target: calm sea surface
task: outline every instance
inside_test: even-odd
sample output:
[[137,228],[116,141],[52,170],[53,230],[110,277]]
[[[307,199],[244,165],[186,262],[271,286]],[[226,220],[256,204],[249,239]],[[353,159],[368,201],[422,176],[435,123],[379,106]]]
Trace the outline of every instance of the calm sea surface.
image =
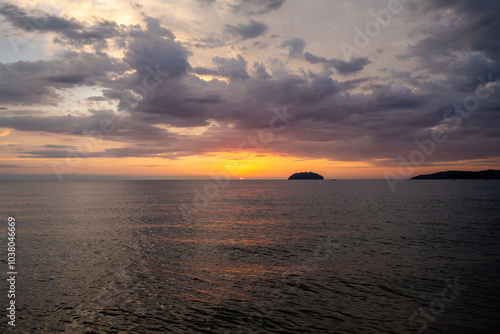
[[5,279],[0,289],[2,316],[1,332],[26,333],[423,333],[498,333],[500,326],[500,181],[419,180],[398,184],[396,192],[391,193],[385,181],[231,181],[228,185],[202,181],[0,181],[1,248],[0,266],[3,278],[7,277],[7,217],[15,217],[17,224],[16,328],[8,327],[6,315],[8,285]]

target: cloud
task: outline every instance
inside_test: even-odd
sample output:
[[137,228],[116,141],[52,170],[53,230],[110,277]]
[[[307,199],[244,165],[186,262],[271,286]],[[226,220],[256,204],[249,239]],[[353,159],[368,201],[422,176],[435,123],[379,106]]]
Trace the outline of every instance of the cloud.
[[175,36],[171,30],[163,27],[161,27],[161,21],[155,18],[151,17],[145,17],[144,21],[146,22],[147,26],[147,30],[153,34],[154,34],[161,37],[165,37],[173,39],[175,39]]
[[228,7],[228,9],[237,14],[246,15],[261,15],[266,14],[274,10],[280,9],[285,2],[285,0],[238,0],[232,1],[226,4],[219,0],[197,0],[201,3],[207,5],[213,5],[223,7]]
[[[15,68],[18,63],[8,64],[0,64],[0,100],[6,104],[22,104],[26,105],[35,104],[41,104],[52,105],[56,104],[59,95],[47,85],[42,85],[38,79],[23,71]],[[35,66],[40,65],[45,65],[45,62],[40,61],[40,63],[30,64]]]
[[[168,157],[168,153],[165,153],[165,149],[161,147],[150,148],[139,146],[132,147],[128,147],[107,149],[100,152],[80,151],[78,156],[89,158],[101,158],[105,157],[109,158],[118,157],[124,158],[125,157]],[[72,150],[64,149],[63,150],[55,149],[53,150],[34,150],[25,152],[25,154],[29,154],[31,158],[36,157],[36,158],[55,159],[66,158]]]
[[349,62],[337,59],[328,59],[324,57],[319,57],[312,54],[306,51],[305,56],[305,60],[312,64],[322,64],[328,68],[333,68],[337,70],[340,75],[346,75],[358,72],[362,70],[367,65],[371,63],[371,62],[367,57],[353,58]]
[[197,48],[205,48],[209,49],[216,48],[224,46],[228,44],[228,40],[227,39],[217,35],[211,35],[206,37],[200,38],[193,38],[192,41],[192,45]]
[[263,63],[254,62],[255,77],[259,79],[269,79],[273,77],[267,72],[267,71]]
[[247,72],[246,68],[247,64],[246,60],[240,55],[238,55],[237,58],[226,58],[216,57],[212,59],[212,62],[217,65],[217,69],[211,69],[196,67],[198,68],[193,69],[193,72],[201,75],[211,75],[224,77],[232,79],[247,79],[250,77]]
[[304,40],[299,38],[291,38],[282,42],[280,45],[281,48],[287,48],[289,51],[289,56],[293,58],[300,58],[303,56],[304,52],[304,48],[306,44]]
[[237,13],[248,15],[262,15],[274,10],[277,10],[281,8],[285,1],[286,0],[239,0],[236,4],[232,6],[233,10]]
[[27,32],[37,31],[42,32],[53,32],[59,34],[66,42],[78,45],[92,45],[102,47],[106,45],[106,40],[120,36],[124,33],[121,27],[115,22],[104,20],[99,21],[92,25],[88,25],[73,19],[69,19],[49,14],[41,11],[37,11],[29,14],[19,7],[11,4],[6,4],[0,7],[0,12],[11,25]]
[[[104,139],[128,144],[125,148],[97,149],[84,157],[158,157],[170,159],[216,151],[233,151],[250,136],[256,136],[259,130],[269,127],[269,121],[274,116],[272,109],[286,105],[295,116],[283,132],[264,148],[262,152],[313,158],[352,161],[395,157],[408,150],[408,145],[416,138],[422,138],[422,131],[439,124],[447,107],[461,95],[448,97],[446,92],[432,94],[424,85],[421,92],[415,92],[408,88],[370,83],[375,79],[362,78],[348,84],[340,83],[327,76],[316,76],[308,79],[292,74],[283,74],[278,78],[264,79],[253,77],[240,81],[237,86],[218,81],[205,82],[189,75],[178,78],[176,82],[167,82],[141,102],[129,118],[115,117],[112,112],[96,112],[90,116],[41,117],[37,116],[13,117],[0,117],[0,123],[7,127],[24,131],[43,131],[77,135],[98,127],[101,118],[114,118],[115,131]],[[447,145],[447,150],[428,159],[437,162],[444,157],[451,159],[470,157],[481,159],[490,156],[497,144],[499,120],[494,111],[497,106],[493,100],[484,106],[485,110],[475,112],[473,124],[464,125],[460,134]],[[22,152],[26,157],[55,158],[66,158],[67,148],[50,145]],[[205,132],[199,136],[177,134],[161,128],[160,125],[183,127],[206,126]],[[352,95],[345,92],[342,87],[365,84],[364,92]],[[480,145],[481,149],[472,149],[473,144]],[[469,148],[460,150],[461,145]]]
[[60,145],[46,144],[48,145],[44,145],[41,147],[45,148],[62,149],[73,149],[73,147]]
[[23,105],[57,105],[60,100],[60,94],[57,89],[87,84],[92,85],[100,84],[105,86],[111,83],[107,75],[111,73],[118,75],[123,74],[129,67],[119,60],[102,53],[72,52],[66,52],[55,60],[41,60],[32,62],[20,61],[6,64],[0,63],[0,99],[4,103]]
[[459,51],[480,52],[491,60],[497,59],[500,51],[500,20],[497,19],[500,14],[500,8],[497,1],[493,0],[476,1],[470,0],[458,0],[454,1],[425,1],[419,3],[421,11],[426,13],[431,12],[442,11],[445,13],[436,20],[428,25],[422,32],[426,36],[410,48],[411,54],[429,62],[435,57],[442,55],[450,55],[450,53]]
[[84,83],[85,79],[90,75],[86,73],[64,73],[66,74],[55,75],[41,78],[43,80],[56,83],[71,84],[79,84]]
[[0,12],[6,19],[9,22],[13,25],[26,31],[36,30],[43,31],[76,31],[81,30],[85,27],[75,20],[70,20],[51,15],[43,12],[37,11],[37,15],[30,15],[19,7],[11,4],[5,4],[0,7]]
[[[348,61],[318,56],[304,51],[306,45],[316,45],[325,39],[308,30],[295,29],[302,38],[282,39],[278,47],[286,51],[276,52],[268,38],[260,38],[276,27],[283,27],[290,19],[276,17],[271,27],[243,16],[264,15],[282,7],[284,1],[238,1],[231,1],[228,22],[244,19],[245,24],[225,25],[225,32],[220,33],[220,22],[213,26],[197,24],[180,29],[180,39],[158,19],[143,13],[138,24],[127,26],[96,18],[86,20],[26,11],[14,5],[3,5],[0,10],[7,24],[16,28],[15,33],[39,32],[55,37],[56,49],[64,51],[48,55],[42,60],[0,63],[0,101],[9,109],[0,115],[0,126],[19,131],[55,133],[59,138],[79,136],[85,141],[83,132],[98,129],[101,119],[112,119],[115,130],[103,137],[107,145],[97,146],[83,157],[157,157],[169,159],[221,151],[236,152],[240,143],[258,135],[260,130],[267,128],[274,115],[273,109],[286,107],[295,117],[272,142],[258,150],[263,153],[301,157],[386,164],[375,159],[399,163],[391,159],[412,150],[415,138],[426,138],[432,128],[443,124],[443,113],[455,103],[460,103],[478,87],[477,75],[491,75],[494,80],[500,75],[494,5],[489,0],[476,5],[466,0],[415,3],[417,10],[404,18],[415,20],[404,27],[411,45],[399,43],[397,47],[404,50],[406,62],[394,57],[390,32],[380,36],[377,41],[385,52]],[[480,101],[480,106],[439,151],[429,161],[486,158],[498,155],[500,91],[497,87],[489,99]],[[51,106],[75,101],[63,100],[63,95],[78,87],[94,96],[82,95],[79,106],[100,107],[99,101],[107,101],[106,108],[118,102],[121,109],[128,105],[125,97],[133,95],[135,104],[126,117],[120,117],[117,110],[79,110],[70,116],[54,116]],[[16,147],[18,157],[41,158],[65,158],[73,146],[45,144]],[[361,71],[371,63],[376,74],[366,78]],[[196,75],[206,75],[230,80],[202,80]],[[296,68],[297,61],[289,58],[302,59],[301,68]],[[212,64],[201,67],[194,64],[205,64],[208,57]],[[145,79],[154,89],[144,88]],[[41,24],[24,26],[26,21]],[[25,105],[42,107],[21,109]]]
[[161,73],[168,73],[168,76],[175,77],[185,74],[189,67],[188,57],[192,54],[189,50],[180,43],[170,39],[166,39],[156,36],[152,33],[145,33],[135,37],[129,42],[124,60],[130,67],[136,70],[141,77],[149,74],[149,71],[155,71],[158,66]]
[[90,101],[94,101],[98,102],[103,101],[107,101],[108,99],[106,97],[102,96],[91,96],[93,97],[89,97],[85,100]]
[[254,20],[250,20],[249,24],[240,24],[236,26],[232,25],[225,25],[225,30],[231,34],[238,37],[243,40],[255,38],[263,35],[269,30],[268,26],[260,22]]

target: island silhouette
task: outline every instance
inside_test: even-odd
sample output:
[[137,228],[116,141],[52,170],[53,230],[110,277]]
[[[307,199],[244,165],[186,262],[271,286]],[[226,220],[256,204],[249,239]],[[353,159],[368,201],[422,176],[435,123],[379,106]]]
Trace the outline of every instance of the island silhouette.
[[482,171],[476,171],[478,172],[470,171],[447,171],[439,172],[432,174],[415,176],[411,179],[472,179],[500,179],[500,170],[486,170]]
[[323,176],[313,172],[298,172],[300,173],[295,173],[288,178],[288,180],[324,180],[324,178]]

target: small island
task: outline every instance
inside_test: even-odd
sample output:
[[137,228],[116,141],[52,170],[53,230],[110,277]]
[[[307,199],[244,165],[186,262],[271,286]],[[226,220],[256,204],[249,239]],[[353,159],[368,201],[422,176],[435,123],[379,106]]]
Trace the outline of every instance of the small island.
[[448,171],[440,172],[432,174],[415,176],[411,179],[419,180],[417,179],[485,179],[483,180],[490,179],[500,179],[500,170],[486,170],[480,171],[475,172],[471,171]]
[[324,177],[316,173],[310,172],[300,172],[292,175],[287,179],[290,180],[324,180]]

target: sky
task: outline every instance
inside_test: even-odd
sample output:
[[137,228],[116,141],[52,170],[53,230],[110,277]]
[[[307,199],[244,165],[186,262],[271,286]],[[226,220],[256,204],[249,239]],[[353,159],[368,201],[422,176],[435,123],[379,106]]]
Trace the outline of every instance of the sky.
[[106,175],[174,179],[206,178],[211,175],[228,175],[233,178],[285,178],[298,171],[313,171],[333,179],[402,178],[445,170],[471,170],[500,169],[500,7],[497,1],[447,0],[432,1],[376,0],[365,1],[315,0],[146,0],[141,2],[110,0],[78,1],[20,1],[0,3],[0,175],[6,179],[38,174],[63,179],[77,175]]

